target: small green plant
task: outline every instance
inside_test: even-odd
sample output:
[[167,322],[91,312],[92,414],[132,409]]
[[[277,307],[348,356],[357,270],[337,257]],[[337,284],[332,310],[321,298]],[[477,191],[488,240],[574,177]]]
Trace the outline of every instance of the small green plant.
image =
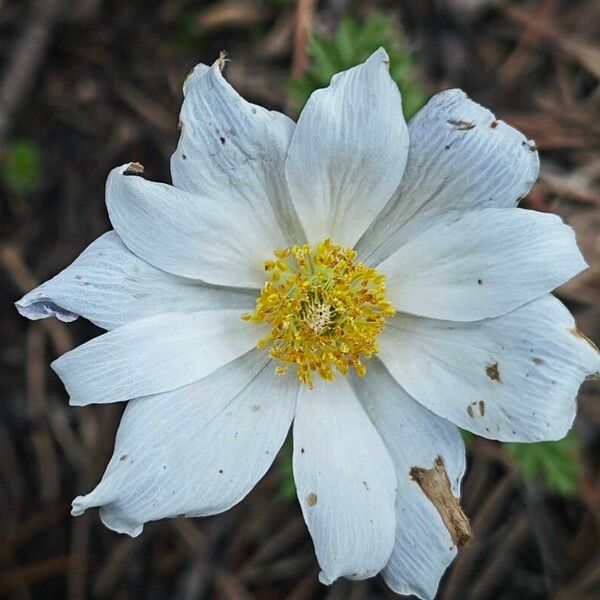
[[309,42],[309,54],[312,62],[307,74],[302,77],[289,81],[289,90],[297,110],[301,110],[313,91],[328,85],[332,76],[338,72],[345,70],[367,59],[369,55],[382,45],[390,55],[390,74],[401,90],[404,110],[406,118],[410,118],[425,102],[427,97],[419,81],[413,71],[413,57],[406,47],[401,33],[392,19],[381,15],[372,15],[363,23],[348,17],[343,18],[336,34],[332,39],[316,34],[312,35]]
[[[528,483],[543,482],[550,491],[567,496],[572,495],[576,492],[578,476],[581,472],[580,451],[580,442],[575,432],[571,431],[563,440],[552,442],[524,443],[503,443],[502,446],[514,461],[524,480]],[[475,436],[467,431],[461,430],[462,436],[466,446],[472,453],[478,451],[472,446]]]
[[39,147],[34,143],[22,140],[12,142],[9,146],[1,162],[1,174],[4,184],[9,191],[24,196],[28,195],[36,191],[39,187],[40,182],[41,162]]
[[565,495],[573,495],[576,491],[578,477],[581,471],[581,464],[579,458],[579,450],[580,444],[577,436],[572,430],[564,439],[554,442],[543,442],[530,444],[506,443],[504,447],[516,462],[525,480],[531,483],[541,480],[545,482],[549,490]]

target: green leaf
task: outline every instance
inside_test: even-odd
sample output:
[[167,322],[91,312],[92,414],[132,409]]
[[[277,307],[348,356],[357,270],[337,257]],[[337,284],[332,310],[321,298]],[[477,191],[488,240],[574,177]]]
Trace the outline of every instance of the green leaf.
[[402,94],[404,111],[407,119],[413,116],[418,109],[422,107],[427,98],[420,82],[413,72],[413,58],[407,48],[402,35],[395,23],[391,18],[376,14],[371,16],[363,23],[346,16],[341,21],[335,37],[331,39],[317,34],[312,35],[309,42],[309,53],[311,64],[306,75],[300,78],[289,81],[288,89],[297,110],[301,110],[311,93],[317,89],[328,86],[332,76],[338,72],[348,69],[364,61],[379,47],[384,47],[390,56],[390,74],[398,85]]
[[560,441],[525,444],[517,443],[505,443],[504,447],[516,462],[525,480],[531,483],[543,480],[550,490],[564,495],[573,495],[576,491],[578,478],[581,471],[581,464],[579,458],[580,441],[573,431]]
[[291,433],[289,433],[279,455],[278,463],[279,495],[286,501],[291,501],[296,498],[296,491],[293,473],[292,457],[293,453],[293,445]]
[[466,430],[461,429],[460,432],[462,436],[465,446],[468,450],[472,450],[473,446],[473,442],[475,438],[474,434]]
[[25,196],[30,194],[39,189],[41,168],[41,161],[39,148],[36,144],[28,141],[20,140],[22,141],[14,141],[10,144],[1,164],[1,173],[2,179],[5,185],[11,192]]

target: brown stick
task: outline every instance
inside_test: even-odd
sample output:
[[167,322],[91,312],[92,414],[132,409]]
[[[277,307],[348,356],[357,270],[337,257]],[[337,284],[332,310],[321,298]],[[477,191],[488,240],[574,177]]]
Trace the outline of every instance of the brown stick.
[[541,38],[543,38],[554,43],[567,55],[573,59],[594,76],[600,77],[600,47],[576,38],[572,36],[569,37],[552,23],[544,19],[540,19],[538,14],[527,10],[517,6],[510,5],[505,7],[504,12],[510,19],[528,27],[531,32]]
[[30,437],[36,457],[37,468],[40,486],[40,495],[43,502],[56,502],[60,495],[60,479],[59,468],[54,444],[50,435],[46,418],[48,412],[46,382],[47,364],[45,352],[45,334],[41,324],[35,323],[29,328],[26,339],[27,351],[27,401],[29,416],[34,426],[33,431]]
[[297,4],[296,19],[291,70],[291,77],[298,78],[305,74],[308,67],[308,38],[311,28],[316,4],[315,0],[298,0]]
[[4,139],[10,127],[15,113],[34,81],[36,75],[43,61],[47,47],[54,31],[68,5],[68,0],[34,0],[31,5],[29,17],[8,61],[8,65],[0,87],[0,142]]
[[[4,268],[22,293],[26,293],[36,287],[37,283],[36,279],[27,266],[20,253],[14,246],[8,244],[0,247],[0,267]],[[44,319],[41,324],[46,330],[51,340],[56,353],[61,354],[65,353],[73,347],[73,343],[70,334],[68,333],[64,324],[54,319]]]

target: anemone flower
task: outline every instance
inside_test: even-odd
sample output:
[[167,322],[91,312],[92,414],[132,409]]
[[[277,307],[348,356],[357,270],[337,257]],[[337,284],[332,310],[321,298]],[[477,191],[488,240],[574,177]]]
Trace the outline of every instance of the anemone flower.
[[223,78],[224,59],[196,67],[185,82],[180,141],[171,161],[172,185],[147,181],[138,162],[112,170],[105,190],[112,230],[93,242],[68,268],[18,301],[17,309],[28,318],[87,319],[108,331],[60,357],[52,366],[64,383],[73,405],[128,401],[117,435],[114,454],[98,487],[73,501],[74,516],[94,506],[109,529],[137,536],[146,522],[181,515],[196,517],[221,513],[239,502],[268,470],[292,426],[294,476],[300,506],[313,541],[324,584],[342,577],[364,579],[380,572],[394,591],[432,599],[442,574],[471,532],[458,500],[466,458],[459,427],[490,439],[526,442],[560,439],[572,427],[579,384],[600,367],[597,351],[576,328],[570,312],[549,292],[586,268],[572,230],[556,216],[515,207],[537,179],[539,163],[534,143],[456,89],[438,93],[406,126],[399,90],[388,74],[388,55],[381,48],[361,65],[334,76],[329,87],[314,92],[297,121],[244,101]]

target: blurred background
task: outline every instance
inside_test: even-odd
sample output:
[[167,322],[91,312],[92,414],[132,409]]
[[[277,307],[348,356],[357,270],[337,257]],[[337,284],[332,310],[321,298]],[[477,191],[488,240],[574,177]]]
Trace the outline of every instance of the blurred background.
[[[31,323],[18,316],[12,305],[17,298],[70,263],[94,238],[110,228],[104,205],[104,184],[108,169],[128,161],[143,162],[149,179],[169,181],[168,159],[176,144],[182,80],[196,62],[212,62],[222,49],[229,54],[226,76],[247,99],[295,117],[312,90],[327,85],[332,74],[360,62],[381,44],[390,52],[392,74],[402,90],[407,117],[412,116],[435,91],[457,86],[535,139],[543,161],[540,179],[523,206],[559,214],[572,225],[591,268],[557,292],[577,316],[579,327],[598,343],[600,331],[600,3],[596,0],[321,0],[0,0],[0,598],[295,599],[374,599],[395,597],[379,579],[321,587],[312,547],[295,498],[288,445],[282,450],[274,468],[239,506],[222,515],[202,520],[174,520],[150,524],[136,540],[104,530],[94,510],[74,520],[69,514],[71,499],[96,484],[111,452],[122,405],[70,408],[63,388],[49,367],[50,360],[100,331],[82,319],[68,326],[53,320]],[[443,599],[533,598],[600,599],[600,383],[588,381],[581,390],[575,431],[562,442],[522,446],[468,438],[469,470],[463,486],[463,502],[475,534],[443,579],[439,595]]]

